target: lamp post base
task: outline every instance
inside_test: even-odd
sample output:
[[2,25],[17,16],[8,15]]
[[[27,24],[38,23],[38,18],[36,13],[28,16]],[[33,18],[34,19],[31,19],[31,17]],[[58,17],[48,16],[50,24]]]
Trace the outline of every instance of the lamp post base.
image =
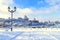
[[11,27],[11,31],[14,31],[12,29]]

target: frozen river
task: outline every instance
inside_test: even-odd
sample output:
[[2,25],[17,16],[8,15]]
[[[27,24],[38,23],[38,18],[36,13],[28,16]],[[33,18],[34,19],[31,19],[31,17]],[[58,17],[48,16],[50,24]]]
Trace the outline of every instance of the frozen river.
[[4,29],[0,29],[0,40],[60,40],[60,29],[58,28],[59,29],[53,28],[55,29],[50,28],[46,29],[47,28],[33,28],[35,29],[31,28],[14,28],[12,32],[10,30]]

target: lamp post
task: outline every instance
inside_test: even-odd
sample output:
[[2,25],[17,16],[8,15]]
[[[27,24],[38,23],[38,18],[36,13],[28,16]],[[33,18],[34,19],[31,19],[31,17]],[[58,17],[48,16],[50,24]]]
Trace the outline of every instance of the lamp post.
[[11,32],[13,29],[13,23],[12,18],[13,20],[13,14],[16,10],[16,7],[14,7],[14,10],[10,10],[10,7],[8,7],[8,10],[11,14]]

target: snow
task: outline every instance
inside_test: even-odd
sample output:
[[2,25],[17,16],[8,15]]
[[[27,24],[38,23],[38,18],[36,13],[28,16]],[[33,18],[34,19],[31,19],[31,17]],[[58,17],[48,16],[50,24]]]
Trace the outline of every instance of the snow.
[[33,28],[35,29],[31,28],[14,28],[12,32],[11,33],[10,28],[7,32],[6,29],[2,28],[4,29],[0,29],[0,40],[59,40],[60,38],[60,29],[58,28],[46,28],[48,29],[44,28]]

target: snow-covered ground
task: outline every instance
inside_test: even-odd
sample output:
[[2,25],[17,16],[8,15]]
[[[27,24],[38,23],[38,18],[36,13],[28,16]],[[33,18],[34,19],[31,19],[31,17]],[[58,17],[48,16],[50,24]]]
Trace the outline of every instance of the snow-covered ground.
[[5,28],[0,28],[0,40],[60,40],[60,28],[14,28],[12,32],[11,32],[9,28],[9,30]]

